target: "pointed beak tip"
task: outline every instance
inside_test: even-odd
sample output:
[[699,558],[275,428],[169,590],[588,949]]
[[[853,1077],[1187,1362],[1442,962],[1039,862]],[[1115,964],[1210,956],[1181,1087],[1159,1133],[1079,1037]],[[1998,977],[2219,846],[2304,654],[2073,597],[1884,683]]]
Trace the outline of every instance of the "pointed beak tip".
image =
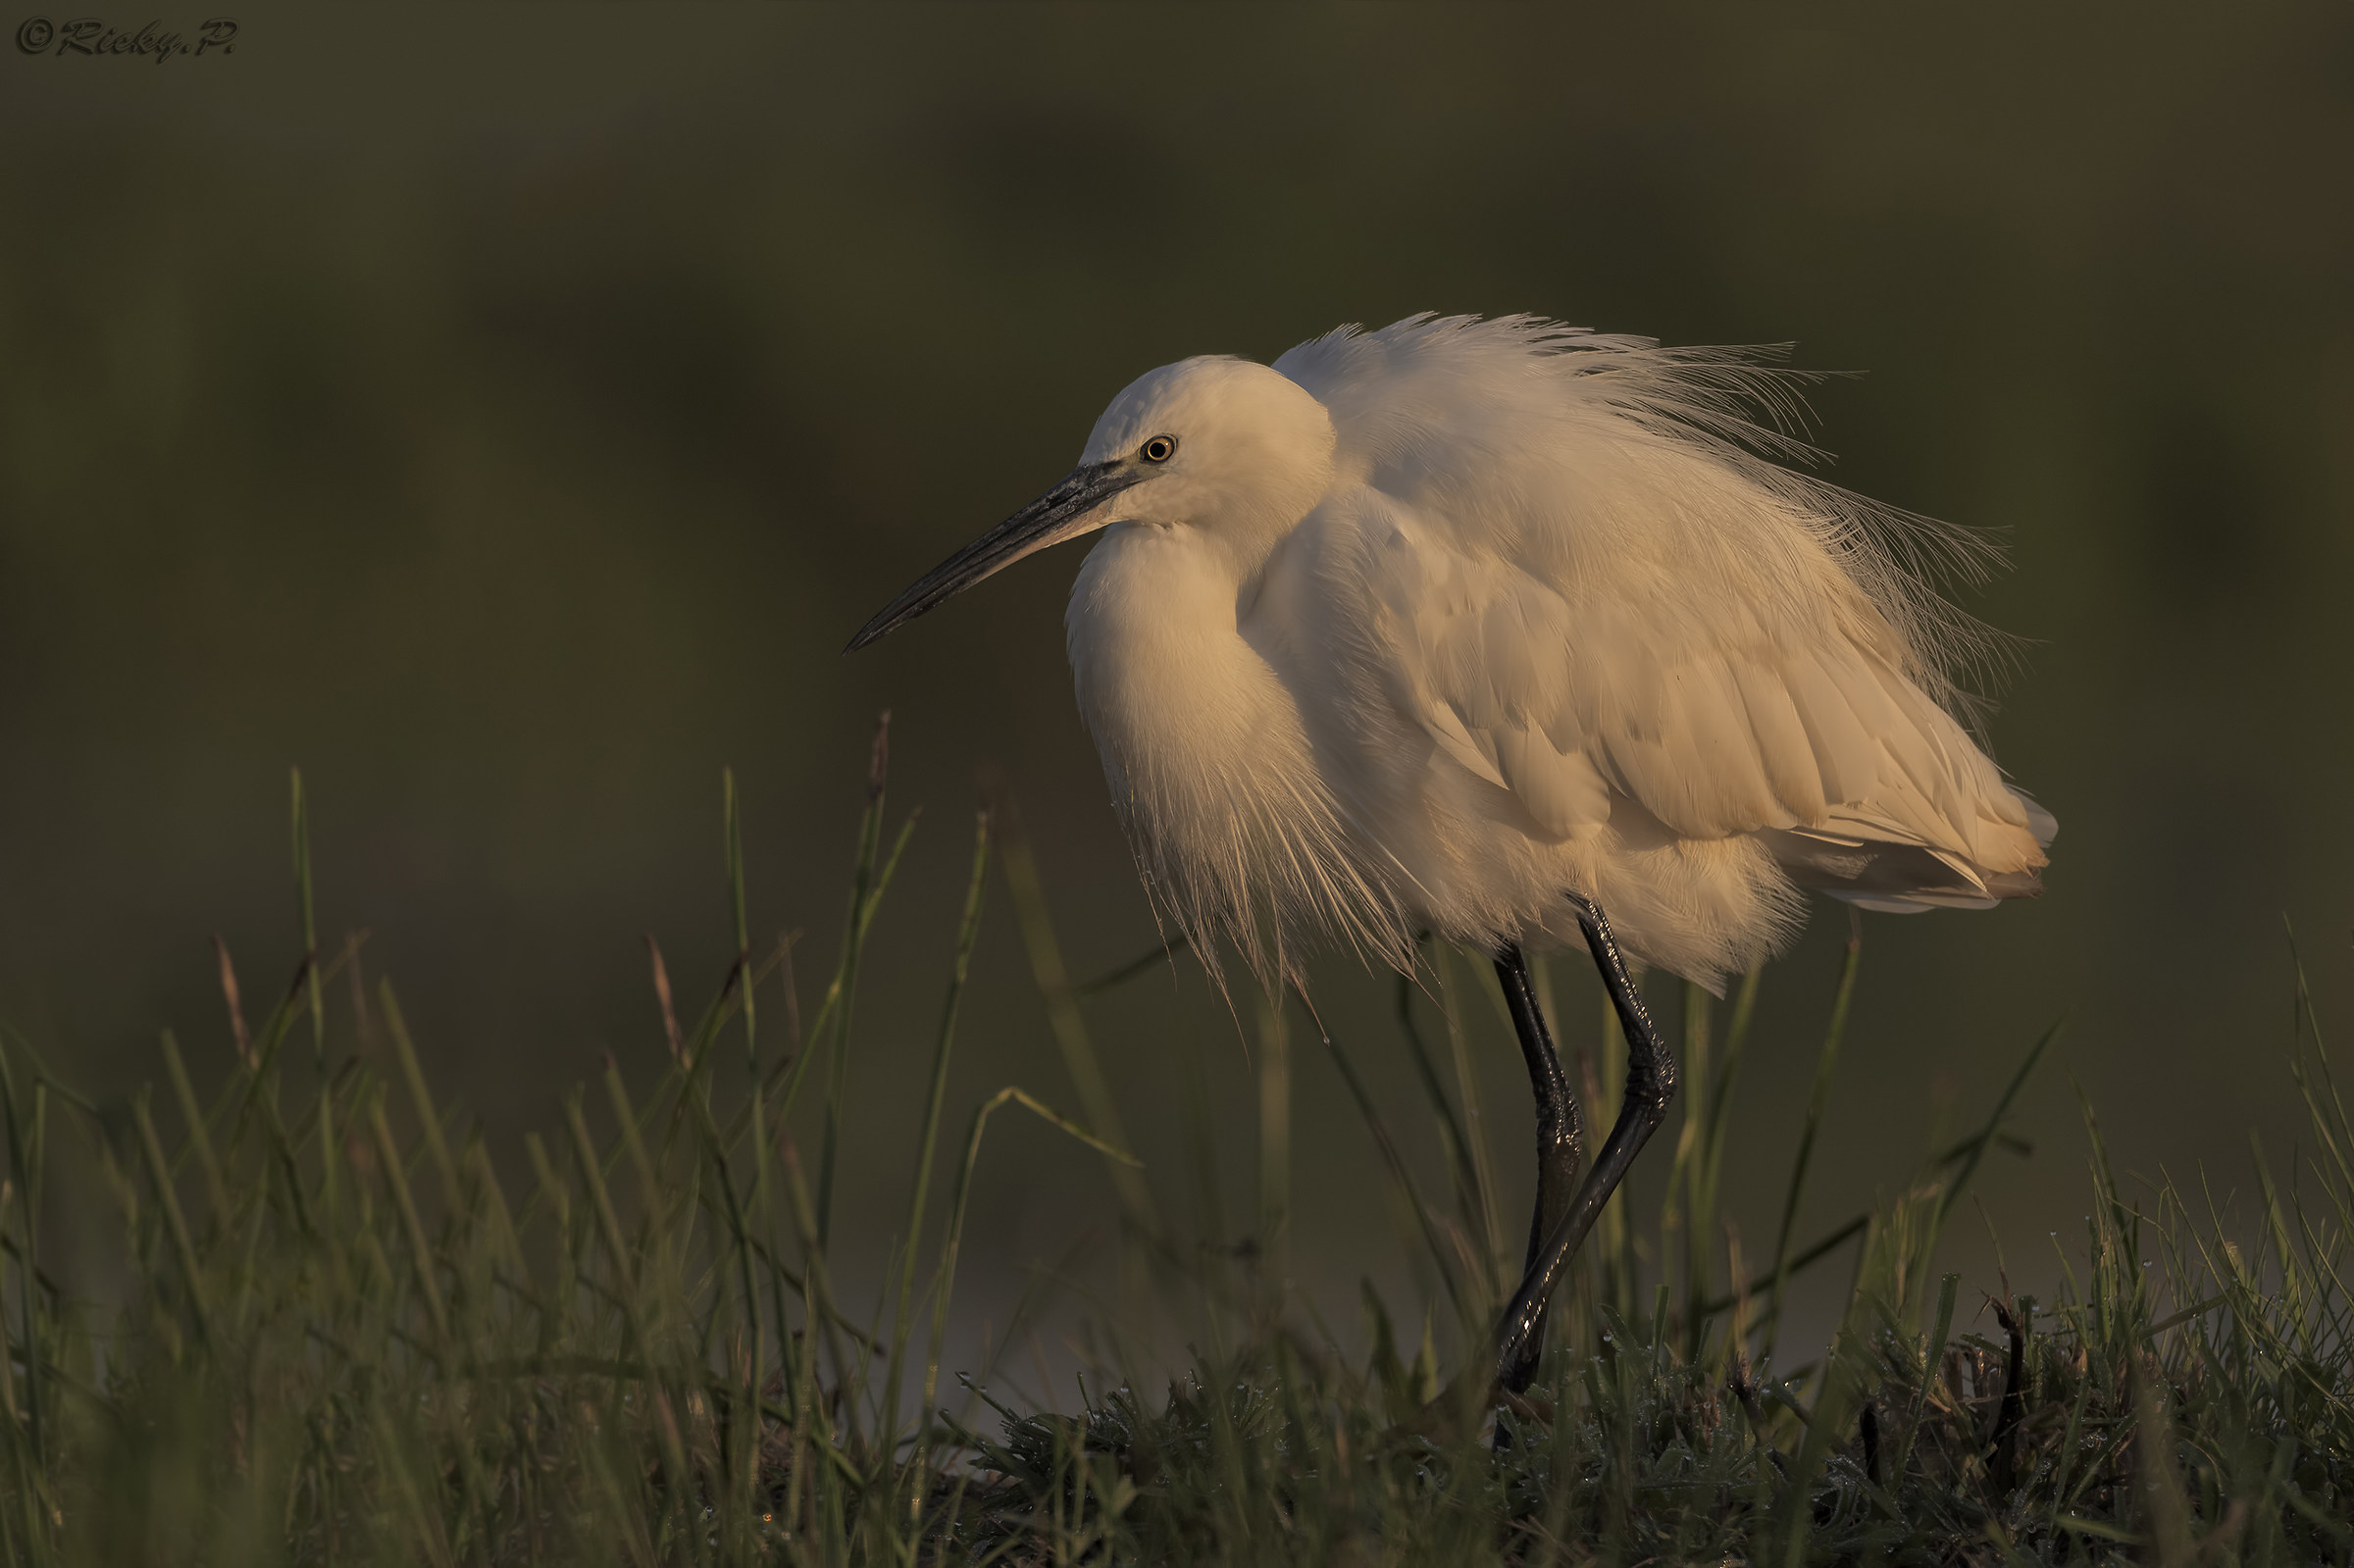
[[1094,509],[1143,478],[1118,462],[1083,466],[1036,501],[957,552],[920,580],[853,635],[844,650],[844,657],[858,651],[965,589],[1039,549],[1102,526],[1085,521]]

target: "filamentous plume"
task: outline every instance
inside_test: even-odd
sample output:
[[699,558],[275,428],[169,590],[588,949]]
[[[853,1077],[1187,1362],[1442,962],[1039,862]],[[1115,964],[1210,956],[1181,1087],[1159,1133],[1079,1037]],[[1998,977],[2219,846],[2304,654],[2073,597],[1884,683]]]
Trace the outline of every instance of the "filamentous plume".
[[[1626,961],[1655,964],[1714,988],[1793,936],[1811,888],[1869,909],[1981,908],[2038,891],[2055,820],[2002,775],[1974,738],[1955,673],[2000,644],[1934,591],[1938,572],[1974,576],[1990,563],[1977,536],[1881,506],[1775,462],[1815,455],[1797,435],[1796,379],[1757,350],[1665,347],[1530,317],[1420,316],[1373,332],[1344,327],[1264,364],[1200,357],[1150,372],[1113,398],[1068,478],[912,585],[852,638],[853,651],[1035,550],[1101,531],[1075,583],[1065,626],[1078,699],[1152,893],[1213,966],[1221,938],[1269,982],[1299,979],[1299,956],[1314,938],[1334,938],[1407,967],[1422,931],[1493,953],[1538,1100],[1539,1183],[1525,1277],[1497,1331],[1497,1377],[1508,1391],[1527,1387],[1555,1282],[1672,1097],[1676,1065],[1645,1012]],[[1625,1106],[1582,1184],[1580,1118],[1536,1001],[1523,953],[1534,944],[1591,952],[1631,1044]]]

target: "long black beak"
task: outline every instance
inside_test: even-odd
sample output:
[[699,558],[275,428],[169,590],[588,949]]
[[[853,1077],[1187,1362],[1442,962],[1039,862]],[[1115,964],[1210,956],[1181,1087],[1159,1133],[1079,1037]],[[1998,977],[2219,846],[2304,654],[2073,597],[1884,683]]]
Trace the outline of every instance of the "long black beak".
[[961,591],[1030,554],[1098,527],[1087,519],[1098,506],[1150,476],[1127,460],[1115,460],[1078,468],[1044,495],[956,553],[905,590],[854,635],[844,652],[855,652]]

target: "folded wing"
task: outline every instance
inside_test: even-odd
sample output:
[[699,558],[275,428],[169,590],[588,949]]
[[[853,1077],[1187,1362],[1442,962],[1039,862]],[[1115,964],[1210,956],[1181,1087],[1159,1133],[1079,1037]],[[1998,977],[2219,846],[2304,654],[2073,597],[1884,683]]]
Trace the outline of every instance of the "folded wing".
[[[1346,569],[1366,598],[1393,696],[1453,761],[1507,793],[1532,836],[1557,842],[1602,832],[1632,806],[1684,837],[1759,835],[1796,881],[1878,909],[1978,904],[2036,891],[2053,819],[2008,784],[1938,697],[1947,692],[1931,656],[1938,607],[1874,545],[1853,499],[1748,455],[1710,430],[1729,420],[1691,365],[1639,340],[1585,338],[1533,323],[1417,322],[1305,345],[1276,363],[1332,408],[1356,493],[1355,560]],[[1502,355],[1520,362],[1517,378],[1481,362]],[[1467,407],[1464,387],[1504,388]]]

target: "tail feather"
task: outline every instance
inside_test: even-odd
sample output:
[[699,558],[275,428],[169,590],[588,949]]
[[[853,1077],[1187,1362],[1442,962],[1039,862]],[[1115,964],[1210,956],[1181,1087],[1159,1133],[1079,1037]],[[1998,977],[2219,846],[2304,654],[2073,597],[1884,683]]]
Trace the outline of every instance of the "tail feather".
[[2047,862],[2042,851],[2057,834],[2057,819],[2039,803],[2014,790],[2026,819],[2026,830],[2004,829],[2033,842],[2004,846],[2017,869],[1995,870],[1970,858],[1918,840],[1891,824],[1866,824],[1843,818],[1836,827],[1847,831],[1765,830],[1757,834],[1794,883],[1868,909],[1893,913],[1918,913],[1932,908],[1989,908],[2006,899],[2037,896],[2043,889],[2040,868]]

